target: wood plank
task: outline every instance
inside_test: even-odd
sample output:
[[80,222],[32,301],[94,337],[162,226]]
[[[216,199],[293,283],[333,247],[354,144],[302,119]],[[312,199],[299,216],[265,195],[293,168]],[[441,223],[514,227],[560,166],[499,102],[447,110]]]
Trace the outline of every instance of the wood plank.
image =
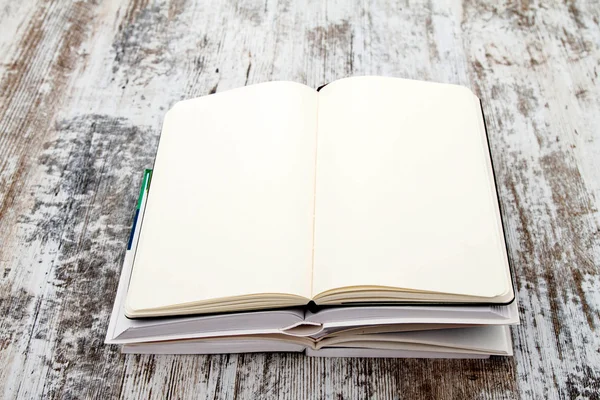
[[[227,397],[534,398],[598,397],[600,390],[600,295],[599,254],[600,145],[598,141],[600,10],[593,1],[557,1],[359,1],[293,2],[285,0],[208,2],[144,0],[85,2],[26,0],[18,2],[0,1],[0,277],[0,393],[7,398],[148,398]],[[320,359],[291,354],[257,354],[210,356],[124,356],[102,344],[125,249],[141,172],[152,164],[162,118],[174,101],[264,81],[284,78],[316,86],[352,74],[378,74],[462,84],[471,87],[483,98],[512,259],[515,265],[523,325],[513,330],[516,354],[513,359],[470,360]]]

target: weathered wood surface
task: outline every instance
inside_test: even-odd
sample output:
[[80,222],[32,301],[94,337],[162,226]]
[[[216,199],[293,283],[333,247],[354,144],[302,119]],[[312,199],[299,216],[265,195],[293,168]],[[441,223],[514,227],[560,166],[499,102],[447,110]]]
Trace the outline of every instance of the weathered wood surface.
[[[120,1],[0,0],[0,363],[0,393],[7,398],[183,398],[190,397],[441,398],[600,398],[600,224],[598,211],[600,195],[600,96],[598,77],[600,66],[600,7],[597,1],[392,1],[244,1],[138,0]],[[511,255],[516,268],[522,325],[512,331],[517,356],[486,361],[319,359],[287,354],[202,356],[124,356],[102,344],[120,271],[142,169],[151,165],[164,112],[177,100],[269,80],[292,80],[315,86],[352,74],[378,74],[470,85],[484,102]]]

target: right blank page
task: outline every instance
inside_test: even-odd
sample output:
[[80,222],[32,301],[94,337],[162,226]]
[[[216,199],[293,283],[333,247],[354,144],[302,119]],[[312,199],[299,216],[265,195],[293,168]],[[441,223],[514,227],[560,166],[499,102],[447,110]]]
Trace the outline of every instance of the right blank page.
[[313,279],[313,296],[331,289],[361,286],[382,286],[414,291],[434,292],[471,296],[493,297],[505,294],[510,290],[510,277],[489,156],[478,99],[466,87],[382,77],[360,77],[335,81],[320,91],[319,100]]

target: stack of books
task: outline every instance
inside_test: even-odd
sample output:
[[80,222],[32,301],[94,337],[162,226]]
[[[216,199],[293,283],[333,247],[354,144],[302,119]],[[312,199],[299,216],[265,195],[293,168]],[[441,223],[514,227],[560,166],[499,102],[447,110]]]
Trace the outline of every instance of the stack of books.
[[394,357],[481,358],[513,355],[509,326],[520,323],[481,101],[469,90],[460,86],[381,77],[356,77],[335,81],[317,90],[293,82],[269,82],[179,102],[166,114],[153,170],[146,170],[105,343],[121,345],[124,353],[191,354],[258,352],[302,352],[311,356],[344,357]]

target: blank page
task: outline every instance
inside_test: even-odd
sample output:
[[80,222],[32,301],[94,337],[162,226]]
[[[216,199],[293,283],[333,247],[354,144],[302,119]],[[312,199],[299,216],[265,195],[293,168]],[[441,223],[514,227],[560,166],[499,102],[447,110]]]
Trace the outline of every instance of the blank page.
[[289,82],[271,82],[177,103],[166,115],[155,164],[128,296],[128,306],[137,309],[161,307],[225,297],[267,293],[282,293],[310,297],[315,148],[317,93],[309,87]]
[[313,296],[330,289],[353,286],[381,286],[464,295],[492,297],[504,294],[510,289],[510,281],[487,145],[477,98],[464,87],[391,78],[361,77],[337,81],[320,90],[319,97],[318,140],[316,191]]

